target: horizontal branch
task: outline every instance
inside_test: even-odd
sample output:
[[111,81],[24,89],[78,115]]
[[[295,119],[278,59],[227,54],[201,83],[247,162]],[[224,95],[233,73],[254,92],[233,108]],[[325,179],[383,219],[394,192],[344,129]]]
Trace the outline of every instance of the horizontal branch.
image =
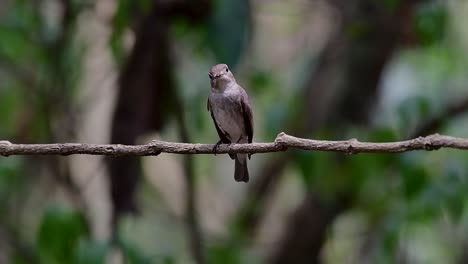
[[[289,148],[292,148],[315,151],[326,151],[339,152],[351,154],[360,153],[397,153],[416,150],[435,150],[441,148],[464,149],[468,149],[468,139],[441,135],[436,134],[404,141],[379,143],[375,142],[360,142],[355,139],[340,141],[314,140],[294,137],[281,132],[276,138],[274,142],[268,143],[236,144],[223,144],[219,145],[216,151],[217,154],[230,153],[261,153],[285,151]],[[144,145],[96,144],[67,143],[45,144],[14,144],[7,141],[0,141],[0,155],[4,156],[17,155],[71,155],[78,154],[99,155],[120,156],[124,155],[139,156],[155,156],[161,153],[192,154],[214,154],[214,144],[201,144],[179,143],[156,140]]]

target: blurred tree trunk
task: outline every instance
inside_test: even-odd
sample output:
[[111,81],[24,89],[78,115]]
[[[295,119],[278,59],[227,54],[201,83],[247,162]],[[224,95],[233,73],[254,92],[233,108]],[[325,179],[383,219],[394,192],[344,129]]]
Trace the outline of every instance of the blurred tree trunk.
[[[201,23],[209,14],[209,1],[202,0],[198,1],[155,1],[150,13],[141,19],[135,19],[140,21],[135,27],[136,41],[120,74],[118,84],[118,97],[112,123],[111,143],[126,144],[135,144],[138,137],[149,132],[160,131],[163,127],[168,116],[174,112],[175,98],[177,92],[173,78],[174,63],[171,57],[172,53],[170,39],[170,18],[176,16],[185,18],[194,23]],[[134,200],[134,195],[140,175],[139,159],[134,157],[119,157],[110,159],[109,166],[111,181],[111,191],[115,217],[122,213],[136,211],[137,207]]]
[[[149,15],[143,18],[141,24],[136,30],[136,39],[135,44],[127,61],[123,68],[118,81],[118,97],[112,123],[111,144],[135,144],[138,137],[150,131],[159,131],[163,126],[165,118],[172,110],[170,106],[173,99],[174,85],[172,77],[172,63],[169,56],[170,52],[167,19],[159,14],[157,8],[154,8]],[[136,212],[134,194],[140,173],[139,159],[135,157],[117,157],[110,159],[109,165],[111,180],[111,191],[115,217],[124,212]]]
[[[185,122],[183,105],[178,95],[176,84],[174,80],[174,62],[171,56],[172,52],[170,34],[170,19],[176,17],[187,19],[193,25],[205,21],[210,13],[210,1],[206,0],[188,1],[155,1],[150,13],[142,19],[140,25],[136,27],[136,41],[129,58],[119,77],[119,88],[117,102],[112,124],[111,143],[120,144],[135,144],[139,136],[152,131],[161,131],[169,114],[175,114],[179,127],[181,139],[185,142],[190,141]],[[138,157],[118,157],[110,159],[109,164],[111,183],[111,196],[114,208],[113,222],[114,236],[119,216],[123,213],[136,211],[135,193],[141,172]],[[204,258],[201,233],[196,215],[196,192],[192,156],[185,156],[184,167],[187,194],[186,207],[187,229],[193,256],[196,263],[205,263]]]

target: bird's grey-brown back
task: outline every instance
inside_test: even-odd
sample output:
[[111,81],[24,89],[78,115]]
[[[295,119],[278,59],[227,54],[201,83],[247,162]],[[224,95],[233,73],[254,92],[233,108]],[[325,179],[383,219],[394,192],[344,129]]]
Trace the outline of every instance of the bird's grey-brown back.
[[[253,135],[253,128],[251,114],[251,110],[247,94],[243,88],[237,83],[233,75],[226,64],[219,64],[212,67],[209,72],[209,76],[211,80],[211,92],[208,101],[208,107],[210,111],[218,133],[223,143],[250,143]],[[238,181],[248,181],[249,177],[247,167],[247,154],[237,154],[230,157],[235,158],[235,179]],[[246,117],[246,110],[248,114]]]

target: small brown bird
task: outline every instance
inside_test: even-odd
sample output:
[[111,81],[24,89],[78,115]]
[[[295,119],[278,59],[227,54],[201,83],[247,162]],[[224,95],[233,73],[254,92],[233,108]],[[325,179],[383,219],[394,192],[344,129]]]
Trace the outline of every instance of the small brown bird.
[[[207,108],[210,113],[220,139],[215,148],[222,143],[226,144],[235,143],[252,143],[253,133],[253,128],[252,111],[247,94],[243,88],[237,83],[233,75],[226,64],[218,64],[211,68],[208,75],[211,80],[211,92],[208,99]],[[235,170],[234,177],[236,181],[240,181],[249,182],[249,174],[247,166],[247,155],[250,159],[250,154],[229,154],[231,158],[235,160]]]

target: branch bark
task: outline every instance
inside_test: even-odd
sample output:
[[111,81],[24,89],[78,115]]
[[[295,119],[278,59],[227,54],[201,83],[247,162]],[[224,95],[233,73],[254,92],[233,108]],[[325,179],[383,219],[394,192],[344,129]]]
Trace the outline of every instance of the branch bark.
[[79,154],[96,155],[119,156],[156,156],[162,153],[185,154],[215,154],[238,153],[263,153],[285,151],[290,148],[314,151],[325,151],[345,153],[349,154],[366,153],[398,153],[417,150],[436,150],[440,148],[446,148],[468,150],[468,138],[462,138],[436,134],[403,141],[389,142],[361,142],[356,139],[352,139],[341,141],[315,140],[300,138],[288,135],[283,132],[276,137],[275,142],[244,144],[222,144],[214,151],[214,144],[197,144],[183,143],[160,141],[156,140],[144,145],[96,144],[74,143],[36,144],[14,144],[7,141],[0,141],[0,155],[4,156],[17,155],[72,155]]

